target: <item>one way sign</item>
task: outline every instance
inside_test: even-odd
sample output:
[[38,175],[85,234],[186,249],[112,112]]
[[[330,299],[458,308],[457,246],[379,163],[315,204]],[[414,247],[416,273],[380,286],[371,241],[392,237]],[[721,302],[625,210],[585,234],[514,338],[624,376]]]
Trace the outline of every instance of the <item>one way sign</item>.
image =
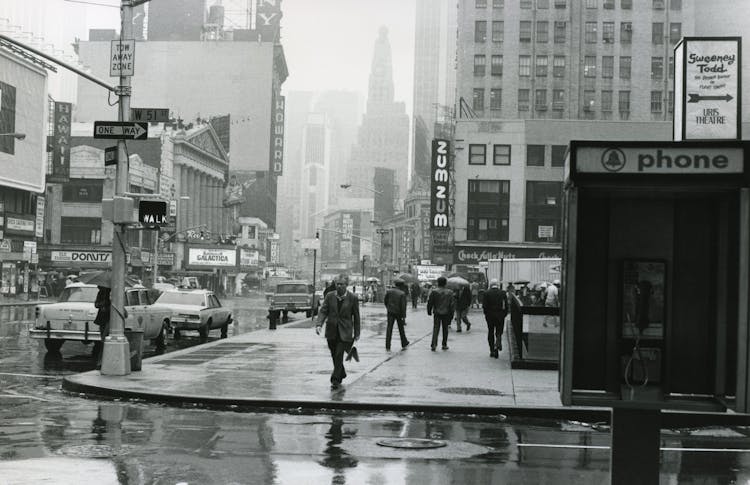
[[147,139],[148,133],[148,123],[134,122],[117,122],[95,121],[94,126],[94,138],[109,139],[129,139],[140,140]]

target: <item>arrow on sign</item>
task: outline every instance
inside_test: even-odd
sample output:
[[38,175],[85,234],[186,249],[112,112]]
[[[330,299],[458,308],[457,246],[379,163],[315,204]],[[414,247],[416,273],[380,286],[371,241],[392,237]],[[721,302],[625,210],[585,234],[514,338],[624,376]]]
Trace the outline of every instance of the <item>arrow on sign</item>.
[[704,96],[697,94],[688,94],[689,98],[687,102],[690,103],[695,103],[700,101],[717,100],[724,100],[728,102],[734,98],[728,94],[721,96]]

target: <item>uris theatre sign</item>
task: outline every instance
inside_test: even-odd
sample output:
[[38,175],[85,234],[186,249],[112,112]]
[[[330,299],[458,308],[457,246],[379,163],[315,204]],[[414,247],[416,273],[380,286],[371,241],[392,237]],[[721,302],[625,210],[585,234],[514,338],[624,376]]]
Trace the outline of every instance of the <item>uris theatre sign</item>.
[[737,37],[715,37],[707,38],[685,37],[674,49],[675,62],[674,131],[674,141],[695,140],[739,140],[741,133],[741,39]]
[[449,178],[449,172],[450,168],[449,163],[450,141],[442,139],[433,139],[432,143],[431,182],[431,199],[430,222],[430,229],[449,229],[449,205],[448,201],[450,185]]

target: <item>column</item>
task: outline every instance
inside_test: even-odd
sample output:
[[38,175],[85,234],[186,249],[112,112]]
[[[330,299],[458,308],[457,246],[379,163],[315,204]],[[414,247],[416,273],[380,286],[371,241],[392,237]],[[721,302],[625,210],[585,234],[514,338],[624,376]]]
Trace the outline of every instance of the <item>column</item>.
[[183,196],[189,196],[187,173],[187,168],[184,166],[179,166],[179,175],[180,179],[179,184],[179,190],[177,194],[177,208],[178,212],[177,217],[177,232],[182,231],[187,228],[187,217],[186,206],[187,201],[180,198]]
[[224,232],[221,228],[221,221],[222,205],[221,200],[222,190],[220,187],[221,184],[219,178],[213,178],[211,183],[217,186],[213,188],[214,194],[214,207],[213,212],[214,216],[212,218],[217,233],[223,234]]
[[202,173],[200,179],[200,191],[201,195],[200,214],[201,220],[198,224],[205,224],[209,229],[210,227],[209,212],[211,204],[211,200],[209,196],[209,192],[210,188],[208,187],[209,183],[206,174]]
[[200,200],[199,183],[199,173],[193,168],[191,178],[191,195],[190,208],[191,212],[190,219],[190,226],[192,227],[196,226],[200,224],[199,219],[199,204]]

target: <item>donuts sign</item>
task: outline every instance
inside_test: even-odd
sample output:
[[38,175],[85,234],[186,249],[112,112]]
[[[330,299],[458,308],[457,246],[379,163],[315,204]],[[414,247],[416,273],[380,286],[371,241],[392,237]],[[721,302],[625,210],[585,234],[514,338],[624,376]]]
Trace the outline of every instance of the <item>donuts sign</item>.
[[431,186],[431,198],[430,229],[449,229],[449,217],[448,213],[449,205],[448,201],[449,189],[449,163],[450,141],[442,139],[435,139],[432,141]]

